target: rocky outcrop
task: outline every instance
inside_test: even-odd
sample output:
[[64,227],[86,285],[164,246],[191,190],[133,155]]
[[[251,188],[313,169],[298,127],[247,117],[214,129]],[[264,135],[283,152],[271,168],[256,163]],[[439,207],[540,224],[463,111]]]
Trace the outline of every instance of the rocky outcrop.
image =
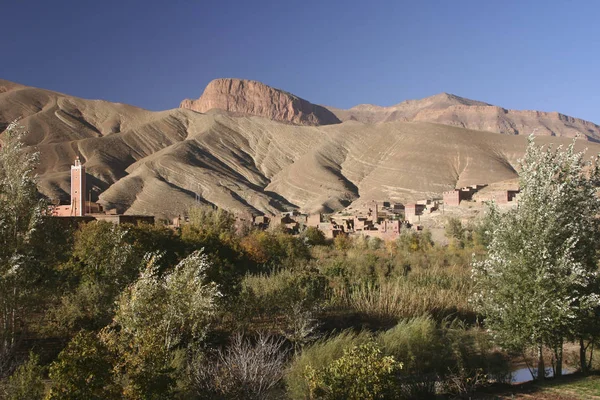
[[190,109],[198,112],[205,113],[211,110],[222,110],[237,115],[251,115],[263,117],[276,121],[290,123],[298,125],[325,125],[336,124],[341,122],[332,112],[321,106],[313,104],[290,93],[277,89],[256,81],[236,79],[216,79],[209,83],[201,97],[197,100],[186,99],[181,102],[180,108]]
[[579,134],[590,140],[596,141],[600,140],[600,126],[588,121],[568,116],[555,112],[549,112],[522,110],[512,110],[469,99],[446,93],[442,93],[437,95],[418,100],[408,100],[390,107],[383,107],[372,105],[359,105],[346,110],[331,108],[327,108],[339,117],[342,121],[353,120],[365,123],[377,123],[397,121],[410,121],[429,122],[478,130],[512,135],[523,134],[527,135],[531,134],[567,137],[574,137]]

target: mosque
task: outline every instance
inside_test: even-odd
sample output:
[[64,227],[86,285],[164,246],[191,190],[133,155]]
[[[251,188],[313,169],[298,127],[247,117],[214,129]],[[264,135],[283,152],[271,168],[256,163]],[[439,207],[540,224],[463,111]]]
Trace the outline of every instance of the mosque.
[[77,156],[71,168],[71,201],[69,205],[60,205],[52,207],[51,214],[53,217],[70,218],[85,221],[98,220],[102,220],[118,224],[123,223],[137,223],[142,222],[154,224],[154,216],[144,215],[140,215],[118,214],[112,210],[105,212],[102,205],[91,201],[91,191],[86,201],[86,176],[85,167]]

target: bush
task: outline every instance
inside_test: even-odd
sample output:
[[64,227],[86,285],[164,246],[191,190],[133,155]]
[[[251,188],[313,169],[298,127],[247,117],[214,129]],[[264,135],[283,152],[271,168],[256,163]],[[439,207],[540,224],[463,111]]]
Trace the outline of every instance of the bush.
[[309,249],[307,243],[302,239],[279,231],[271,232],[255,230],[251,232],[246,236],[241,239],[241,246],[247,257],[255,263],[263,266],[262,271],[275,269],[277,267],[285,267],[290,268],[307,261],[310,257]]
[[192,379],[197,395],[202,398],[212,399],[216,398],[260,400],[270,398],[273,390],[282,379],[286,359],[289,351],[284,346],[284,341],[265,334],[259,333],[255,341],[244,339],[241,334],[235,335],[230,345],[226,350],[217,352],[216,357],[208,358],[201,356],[195,359],[191,368]]
[[343,356],[325,366],[318,369],[311,366],[307,367],[305,373],[311,399],[328,399],[332,400],[351,399],[389,399],[398,398],[401,392],[397,373],[402,369],[402,364],[396,361],[393,356],[385,356],[377,344],[373,342],[368,342],[344,351]]
[[26,399],[31,400],[42,399],[44,395],[45,389],[43,380],[44,376],[44,368],[39,365],[39,358],[35,353],[30,353],[28,361],[18,367],[11,377],[10,377],[6,386],[4,395],[7,400],[21,400]]
[[304,348],[302,352],[295,357],[286,373],[285,380],[288,395],[291,399],[295,399],[299,400],[308,398],[309,393],[309,385],[304,376],[305,372],[308,367],[317,368],[328,365],[337,359],[343,356],[345,350],[372,340],[372,335],[364,331],[357,333],[350,331],[345,331],[337,335],[326,339],[320,339],[309,347]]
[[219,297],[220,293],[214,284],[205,284],[205,273],[210,266],[205,255],[200,250],[185,258],[168,274],[159,275],[157,263],[152,259],[135,283],[129,286],[121,295],[117,303],[117,311],[112,324],[102,332],[101,338],[111,351],[117,355],[116,369],[124,376],[124,391],[127,396],[138,399],[157,399],[168,398],[175,394],[177,379],[182,373],[182,357],[191,355],[193,348],[200,345],[207,331],[210,320],[216,310],[215,300]]
[[432,318],[428,316],[419,317],[399,322],[395,327],[380,334],[378,339],[385,353],[392,355],[397,359],[405,360],[403,374],[419,375],[421,379],[428,375],[435,378],[439,375],[443,375],[448,367],[448,353],[443,332]]
[[72,339],[64,350],[59,354],[58,358],[50,367],[49,376],[52,381],[52,388],[46,399],[53,400],[69,400],[88,399],[92,400],[115,399],[120,398],[118,389],[113,380],[111,357],[109,352],[93,333],[85,332],[80,332]]
[[315,227],[307,227],[303,232],[301,236],[306,242],[309,245],[314,246],[325,245],[327,241],[325,235],[322,231]]

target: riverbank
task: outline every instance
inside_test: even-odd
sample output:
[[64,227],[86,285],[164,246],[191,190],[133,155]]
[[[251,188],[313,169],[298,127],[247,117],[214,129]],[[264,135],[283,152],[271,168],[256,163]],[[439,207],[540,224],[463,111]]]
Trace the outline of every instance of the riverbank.
[[551,400],[600,400],[600,373],[596,373],[591,375],[585,375],[576,373],[558,378],[548,379],[542,382],[528,382],[515,385],[503,384],[493,385],[483,390],[477,392],[470,398],[479,400],[488,399],[495,399],[502,400],[506,399]]

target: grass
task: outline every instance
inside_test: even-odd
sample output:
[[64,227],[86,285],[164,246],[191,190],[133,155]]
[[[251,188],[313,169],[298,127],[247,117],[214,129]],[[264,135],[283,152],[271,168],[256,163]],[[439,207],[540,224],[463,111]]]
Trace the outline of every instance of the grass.
[[543,382],[530,382],[513,386],[508,389],[505,387],[501,389],[494,389],[490,392],[486,393],[478,393],[472,398],[479,399],[520,399],[539,400],[543,399],[554,400],[600,400],[600,374],[586,376],[578,374],[564,376],[560,378],[547,380]]
[[473,312],[468,302],[470,283],[468,270],[460,268],[433,268],[414,271],[403,277],[375,282],[368,282],[358,285],[352,285],[338,289],[334,294],[341,306],[359,313],[384,320],[396,320],[427,315],[431,315],[440,320],[449,316],[468,316]]

